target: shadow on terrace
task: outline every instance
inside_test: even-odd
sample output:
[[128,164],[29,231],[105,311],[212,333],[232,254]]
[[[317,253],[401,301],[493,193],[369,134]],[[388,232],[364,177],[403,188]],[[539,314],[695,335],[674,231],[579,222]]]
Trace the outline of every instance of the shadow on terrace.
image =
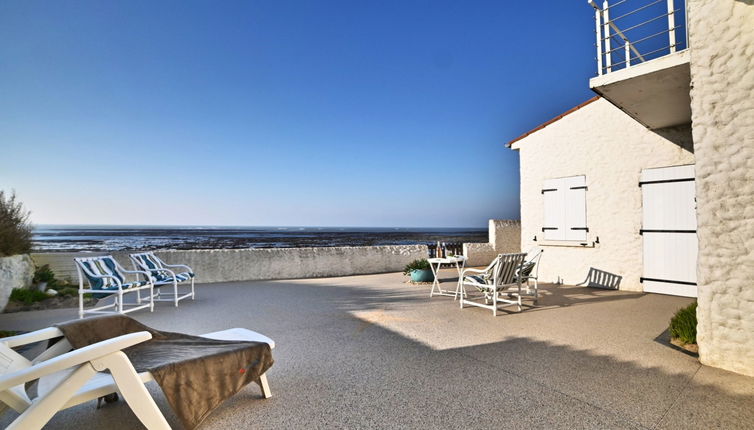
[[[274,352],[276,363],[268,374],[274,397],[263,401],[255,385],[247,387],[216,410],[200,428],[205,429],[246,428],[452,428],[456,427],[551,428],[668,428],[751,427],[754,422],[754,379],[698,365],[694,358],[653,341],[664,330],[673,311],[689,302],[683,298],[571,287],[546,286],[541,308],[493,317],[487,310],[471,308],[460,309],[452,297],[428,298],[429,286],[410,286],[398,273],[337,278],[226,283],[200,286],[197,300],[175,308],[162,303],[155,311],[132,314],[135,318],[156,328],[197,334],[232,327],[247,327],[268,335],[278,343]],[[98,410],[92,402],[58,413],[47,428],[138,428],[138,421],[121,401]],[[72,309],[27,314],[21,322],[11,314],[0,315],[1,328],[31,330],[76,316]],[[157,386],[149,387],[164,414],[175,428],[181,428]],[[6,425],[14,415],[5,411],[0,423]]]

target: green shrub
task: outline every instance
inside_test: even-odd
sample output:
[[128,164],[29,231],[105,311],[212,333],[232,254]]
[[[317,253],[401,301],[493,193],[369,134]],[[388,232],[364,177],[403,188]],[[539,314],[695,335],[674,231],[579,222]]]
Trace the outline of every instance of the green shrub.
[[430,269],[430,265],[427,259],[417,259],[406,265],[403,272],[404,275],[409,276],[413,270],[426,270]]
[[8,196],[2,191],[0,191],[0,257],[29,253],[31,249],[32,226],[29,222],[29,217],[30,213],[24,209],[22,203],[17,200],[14,192]]
[[50,269],[49,265],[45,264],[43,266],[36,268],[34,275],[33,282],[36,283],[43,282],[47,282],[51,286],[56,283],[55,276],[54,272]]
[[74,287],[66,287],[57,290],[59,294],[60,295],[64,297],[77,296],[78,294],[78,288]]
[[24,289],[14,288],[11,293],[10,300],[21,302],[27,305],[46,299],[49,297],[46,293],[39,291],[35,289]]
[[697,322],[696,313],[697,303],[695,302],[690,305],[677,311],[670,321],[670,328],[669,328],[671,337],[679,340],[686,344],[696,344]]

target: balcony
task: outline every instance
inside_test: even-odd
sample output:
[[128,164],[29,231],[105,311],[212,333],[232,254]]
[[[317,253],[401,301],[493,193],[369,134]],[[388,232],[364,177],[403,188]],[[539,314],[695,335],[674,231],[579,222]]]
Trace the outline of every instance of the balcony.
[[588,0],[595,12],[596,55],[597,76],[590,79],[590,88],[650,129],[656,129],[687,124],[691,122],[689,54],[687,38],[685,0],[623,0],[612,3],[605,1],[600,5],[593,0]]

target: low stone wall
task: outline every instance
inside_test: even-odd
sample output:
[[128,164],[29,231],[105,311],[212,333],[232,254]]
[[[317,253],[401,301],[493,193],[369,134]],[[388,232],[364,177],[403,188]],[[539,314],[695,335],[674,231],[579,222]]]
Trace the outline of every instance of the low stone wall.
[[486,266],[499,254],[520,252],[521,236],[521,225],[519,220],[489,220],[489,243],[468,243],[464,244],[464,255],[468,258],[467,262],[467,266]]
[[34,274],[34,265],[29,255],[18,255],[14,256],[0,258],[0,312],[4,309],[8,302],[12,289],[17,288],[26,288],[31,285]]
[[[336,247],[247,249],[187,250],[158,251],[158,255],[169,264],[188,264],[196,273],[196,281],[203,283],[271,279],[289,279],[356,275],[402,271],[405,265],[415,259],[426,258],[428,248],[424,245],[400,245],[394,246]],[[77,256],[105,255],[107,253],[34,253],[31,257],[38,266],[48,264],[59,279],[67,279],[75,282],[78,278],[73,258]],[[121,265],[127,269],[133,269],[126,252],[113,252],[112,254]]]

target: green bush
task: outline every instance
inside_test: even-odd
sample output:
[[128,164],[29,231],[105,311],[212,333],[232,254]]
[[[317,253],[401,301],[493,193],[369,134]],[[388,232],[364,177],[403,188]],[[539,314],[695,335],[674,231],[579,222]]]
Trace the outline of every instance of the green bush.
[[29,217],[30,213],[24,209],[22,203],[17,200],[14,192],[8,196],[2,191],[0,191],[0,257],[29,253],[31,249],[32,226],[29,222]]
[[34,275],[33,282],[36,283],[43,282],[47,282],[50,287],[56,283],[55,276],[54,272],[50,269],[49,265],[45,264],[43,266],[36,268]]
[[403,272],[404,275],[409,276],[413,270],[430,270],[430,265],[427,259],[417,259],[406,265]]
[[57,290],[59,294],[60,295],[64,297],[78,296],[78,288],[74,287],[66,287]]
[[47,299],[49,297],[46,293],[33,289],[24,289],[14,288],[11,293],[10,300],[21,302],[27,305]]
[[679,340],[686,344],[696,344],[697,322],[696,313],[697,303],[695,302],[690,305],[677,311],[670,321],[670,328],[669,328],[671,337]]

